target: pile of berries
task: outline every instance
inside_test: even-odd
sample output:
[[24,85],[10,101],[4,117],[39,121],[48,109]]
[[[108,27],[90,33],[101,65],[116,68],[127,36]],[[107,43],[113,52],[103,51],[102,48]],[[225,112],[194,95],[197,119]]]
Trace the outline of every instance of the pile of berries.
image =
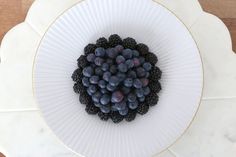
[[162,71],[156,66],[155,66],[158,60],[156,55],[150,52],[148,46],[142,43],[138,44],[136,42],[133,38],[127,38],[123,40],[116,34],[110,36],[108,40],[103,37],[97,40],[96,44],[88,44],[84,49],[84,55],[81,55],[78,60],[78,68],[72,73],[72,78],[75,83],[73,88],[75,92],[80,94],[79,99],[81,103],[86,105],[86,112],[93,115],[98,114],[101,120],[107,121],[110,117],[114,123],[119,123],[124,119],[127,121],[131,121],[135,119],[137,113],[143,115],[147,113],[150,106],[155,106],[158,102],[159,98],[157,94],[161,89],[161,85],[159,81],[161,79]]

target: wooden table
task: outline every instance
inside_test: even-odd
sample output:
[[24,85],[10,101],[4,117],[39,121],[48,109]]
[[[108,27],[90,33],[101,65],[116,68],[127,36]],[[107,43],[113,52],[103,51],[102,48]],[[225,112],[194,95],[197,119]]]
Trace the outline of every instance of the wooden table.
[[[34,0],[0,0],[0,42],[7,31],[17,24],[23,21],[30,6]],[[232,37],[234,50],[236,51],[236,0],[199,0],[201,4],[205,11],[209,12],[216,15],[222,19],[229,29]],[[1,154],[0,152],[0,157],[5,157]]]

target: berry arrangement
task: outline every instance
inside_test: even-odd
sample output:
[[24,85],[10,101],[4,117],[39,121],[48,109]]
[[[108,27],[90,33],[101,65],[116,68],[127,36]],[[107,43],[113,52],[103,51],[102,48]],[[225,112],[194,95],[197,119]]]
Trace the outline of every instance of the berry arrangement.
[[133,38],[127,38],[122,40],[120,36],[116,34],[110,36],[108,40],[103,37],[98,39],[95,44],[88,44],[84,49],[84,54],[77,59],[78,67],[72,74],[72,78],[75,83],[73,88],[75,93],[80,94],[79,99],[81,103],[86,105],[85,109],[88,114],[95,115],[97,114],[101,120],[106,121],[110,119],[115,123],[119,123],[124,119],[129,122],[134,120],[137,114],[143,115],[147,113],[150,107],[154,106],[158,103],[159,97],[157,94],[161,89],[161,85],[159,81],[161,79],[162,71],[155,65],[158,61],[157,56],[153,53],[149,52],[148,46],[142,43],[138,44]]

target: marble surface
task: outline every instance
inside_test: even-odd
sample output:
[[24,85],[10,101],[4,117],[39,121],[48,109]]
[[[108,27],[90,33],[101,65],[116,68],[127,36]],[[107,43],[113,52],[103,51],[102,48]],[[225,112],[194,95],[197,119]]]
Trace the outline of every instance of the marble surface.
[[[1,60],[0,69],[0,151],[11,157],[73,157],[77,156],[63,145],[57,139],[47,126],[40,115],[38,107],[33,98],[31,84],[33,59],[39,43],[48,26],[63,12],[78,2],[80,0],[63,0],[59,1],[55,0],[36,0],[32,6],[24,23],[18,25],[8,32],[3,40],[0,51]],[[155,0],[171,10],[184,22],[191,32],[198,46],[202,56],[205,76],[204,79],[205,84],[202,102],[198,113],[192,125],[181,139],[166,151],[154,157],[223,157],[235,157],[236,151],[236,105],[236,70],[232,67],[236,67],[236,56],[232,51],[232,47],[229,33],[226,27],[217,17],[203,12],[197,0],[190,0],[186,2],[185,0]]]

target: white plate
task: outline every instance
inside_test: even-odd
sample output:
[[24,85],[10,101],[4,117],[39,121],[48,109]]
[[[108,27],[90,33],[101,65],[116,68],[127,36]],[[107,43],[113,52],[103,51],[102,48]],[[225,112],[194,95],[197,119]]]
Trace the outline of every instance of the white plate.
[[[203,85],[203,73],[201,60],[198,49],[192,37],[182,22],[177,19],[172,13],[162,6],[150,0],[85,0],[67,11],[61,16],[56,21],[49,29],[42,40],[35,59],[33,85],[36,98],[40,108],[47,123],[56,135],[68,148],[81,155],[88,157],[148,157],[161,152],[169,146],[181,136],[190,124],[198,109],[201,97]],[[84,110],[85,107],[79,103],[78,96],[72,91],[73,83],[70,76],[76,67],[76,59],[82,54],[84,46],[102,36],[108,37],[112,33],[116,33],[124,37],[133,37],[139,42],[146,43],[150,48],[152,52],[156,53],[159,58],[158,66],[163,70],[163,76],[161,81],[163,88],[160,94],[160,100],[157,106],[153,107],[145,116],[139,116],[131,123],[123,122],[117,125],[110,122],[103,122],[96,116],[89,116]]]

